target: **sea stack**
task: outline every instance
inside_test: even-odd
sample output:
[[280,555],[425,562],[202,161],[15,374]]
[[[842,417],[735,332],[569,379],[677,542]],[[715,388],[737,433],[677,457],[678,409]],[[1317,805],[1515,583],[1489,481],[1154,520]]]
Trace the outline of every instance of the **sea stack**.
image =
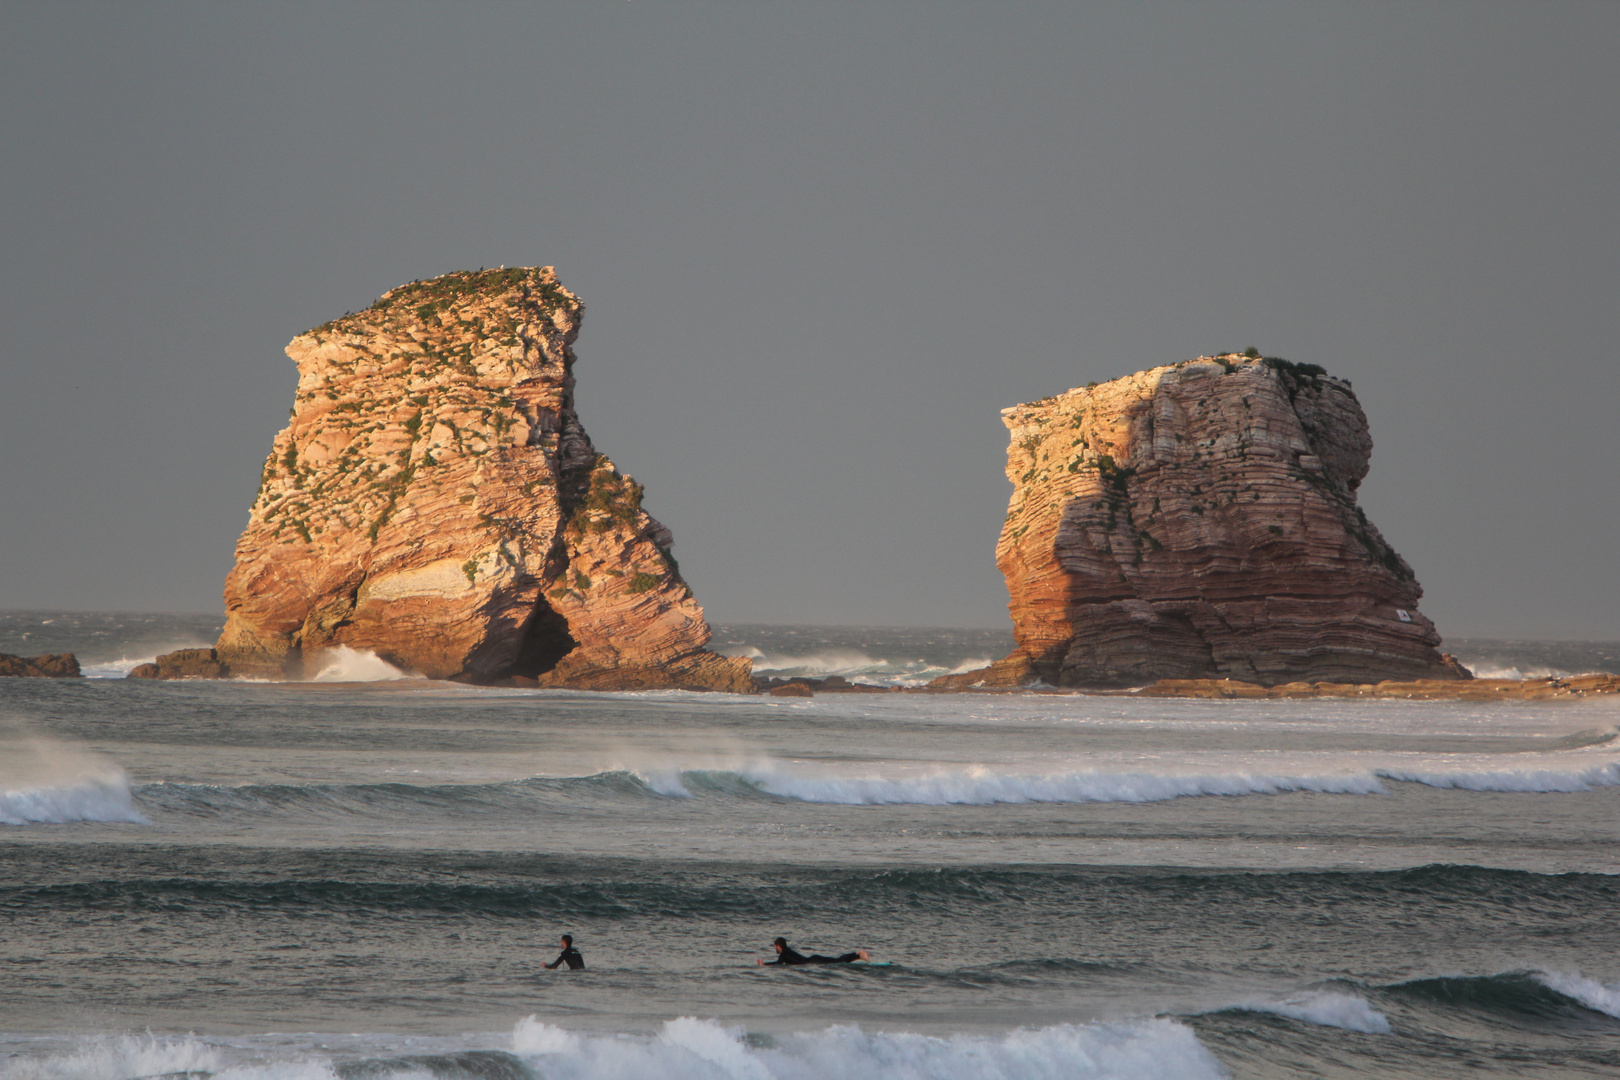
[[705,650],[711,632],[671,553],[672,534],[641,508],[642,487],[594,448],[574,412],[573,344],[583,307],[546,267],[456,273],[395,288],[370,307],[298,335],[285,350],[298,366],[299,382],[290,422],[276,437],[224,590],[228,620],[217,646],[217,660],[230,675],[313,675],[337,646],[369,651],[398,666],[434,678],[603,689],[682,688],[754,692],[749,662]]
[[1367,473],[1372,446],[1367,420],[1347,381],[1330,377],[1320,367],[1255,356],[1252,350],[1159,367],[1009,409],[1002,416],[1011,433],[1007,474],[1015,487],[996,554],[1007,583],[1018,650],[980,676],[980,682],[1011,684],[1038,679],[1055,686],[1131,686],[1162,679],[1227,678],[1268,686],[1300,681],[1368,683],[1389,679],[1456,679],[1468,674],[1439,652],[1440,635],[1418,608],[1421,589],[1413,572],[1357,506],[1356,491]]

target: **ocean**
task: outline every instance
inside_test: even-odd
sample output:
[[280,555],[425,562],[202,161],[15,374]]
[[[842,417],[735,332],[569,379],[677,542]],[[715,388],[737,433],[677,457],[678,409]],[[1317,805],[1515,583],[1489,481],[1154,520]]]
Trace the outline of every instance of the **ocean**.
[[[825,694],[806,699],[661,692],[622,694],[472,688],[408,678],[368,655],[346,654],[312,682],[144,682],[119,677],[160,650],[210,642],[221,624],[212,616],[0,612],[0,652],[77,651],[90,679],[0,679],[0,1080],[542,1078],[1081,1078],[1617,1076],[1620,1066],[1620,699],[1480,704],[1375,700],[1211,701],[1043,694]],[[835,674],[881,686],[915,685],[1006,653],[1005,631],[718,626],[715,646],[754,659],[758,674]],[[1620,670],[1620,644],[1454,640],[1447,645],[1482,675]],[[872,964],[760,968],[778,934],[806,953],[869,949]],[[572,933],[587,969],[544,970]]]

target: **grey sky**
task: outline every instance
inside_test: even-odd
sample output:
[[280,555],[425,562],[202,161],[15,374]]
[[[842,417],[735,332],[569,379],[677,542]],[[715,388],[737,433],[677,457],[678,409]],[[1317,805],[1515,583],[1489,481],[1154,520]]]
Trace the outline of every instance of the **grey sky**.
[[1363,505],[1427,587],[1425,606],[1445,634],[1620,638],[1615,350],[1620,309],[1620,4],[680,4],[606,1],[575,5],[0,4],[0,220],[3,224],[0,357],[0,607],[214,610],[269,442],[290,407],[296,371],[280,350],[291,337],[411,279],[484,266],[551,263],[589,308],[577,348],[580,416],[600,449],[640,480],[713,620],[991,626],[1005,623],[1005,592],[992,555],[1008,495],[1001,407],[1212,350],[1253,346],[1352,379],[1377,441]]

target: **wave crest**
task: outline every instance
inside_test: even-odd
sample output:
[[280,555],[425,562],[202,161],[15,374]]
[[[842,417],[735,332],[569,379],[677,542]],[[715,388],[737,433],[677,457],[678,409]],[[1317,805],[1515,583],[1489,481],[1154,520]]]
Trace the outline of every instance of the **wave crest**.
[[218,1049],[193,1037],[164,1037],[148,1035],[108,1037],[90,1040],[69,1052],[41,1058],[14,1057],[0,1064],[0,1076],[8,1080],[123,1080],[127,1078],[213,1076],[222,1068],[222,1059]]
[[1392,1028],[1387,1018],[1375,1009],[1361,996],[1340,991],[1313,990],[1274,1001],[1252,1002],[1233,1007],[1239,1011],[1267,1013],[1318,1025],[1371,1034],[1389,1034]]
[[1017,1077],[1048,1078],[1130,1077],[1147,1079],[1210,1080],[1227,1074],[1187,1026],[1166,1017],[1131,1022],[1022,1029],[995,1036],[959,1035],[944,1037],[898,1032],[868,1033],[855,1026],[837,1026],[775,1038],[751,1036],[713,1020],[688,1017],[667,1021],[655,1036],[593,1036],[569,1032],[531,1017],[517,1023],[511,1040],[514,1054],[535,1061],[545,1075],[589,1080],[596,1077],[657,1076],[680,1080],[723,1076],[745,1080],[810,1079],[894,1075],[923,1080],[953,1080],[968,1075],[989,1079]]
[[99,756],[50,739],[0,736],[0,825],[21,825],[91,821],[148,824],[147,819],[134,808],[129,780],[123,770]]
[[1534,979],[1550,989],[1588,1008],[1620,1020],[1620,983],[1606,985],[1577,974],[1541,971],[1534,974]]

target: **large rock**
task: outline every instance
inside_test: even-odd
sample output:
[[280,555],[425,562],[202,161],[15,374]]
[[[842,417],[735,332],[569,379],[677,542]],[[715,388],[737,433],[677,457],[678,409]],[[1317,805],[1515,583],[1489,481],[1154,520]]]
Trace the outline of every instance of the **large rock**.
[[365,311],[335,320],[294,339],[287,349],[300,374],[291,421],[277,436],[225,587],[228,620],[218,644],[218,660],[236,675],[297,674],[339,644],[372,651],[389,662],[430,677],[601,688],[679,687],[753,692],[749,662],[706,651],[710,630],[671,553],[672,535],[641,508],[642,487],[595,450],[574,413],[573,343],[583,307],[547,267],[459,273],[394,289]]
[[0,653],[0,677],[23,677],[72,678],[81,676],[80,665],[74,653],[63,653],[28,657]]
[[1437,629],[1418,609],[1421,588],[1409,567],[1356,505],[1356,490],[1367,472],[1372,445],[1365,417],[1349,385],[1314,366],[1228,354],[1157,368],[1003,411],[1011,436],[1007,474],[1015,486],[996,556],[1009,588],[1018,651],[985,675],[1003,677],[1021,671],[1056,686],[1124,686],[1169,679],[1234,679],[1265,686],[1297,681],[1372,683],[1388,679],[1457,679],[1468,675],[1440,655]]

